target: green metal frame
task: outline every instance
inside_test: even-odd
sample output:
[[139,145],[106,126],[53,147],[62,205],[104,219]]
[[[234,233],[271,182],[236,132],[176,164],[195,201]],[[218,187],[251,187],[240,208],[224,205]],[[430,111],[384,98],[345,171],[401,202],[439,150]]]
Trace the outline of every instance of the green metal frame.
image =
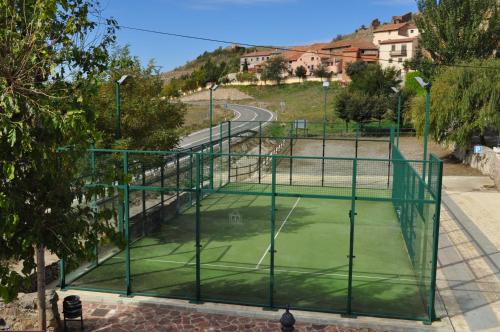
[[[415,206],[433,205],[436,211],[432,220],[423,220],[433,225],[432,244],[432,260],[430,273],[430,288],[427,293],[427,317],[403,317],[396,314],[387,317],[423,320],[429,324],[435,317],[434,309],[439,223],[439,209],[441,201],[442,169],[442,162],[432,154],[429,161],[424,161],[429,170],[426,178],[422,178],[417,167],[422,164],[423,160],[406,160],[394,142],[395,138],[394,129],[390,132],[388,158],[361,158],[293,156],[293,148],[296,132],[293,126],[289,127],[290,155],[274,155],[231,153],[231,123],[227,123],[228,134],[224,139],[222,123],[220,127],[220,136],[217,143],[219,151],[212,153],[185,151],[148,151],[134,150],[90,149],[92,174],[87,187],[117,188],[123,192],[123,220],[118,221],[123,225],[123,234],[125,241],[125,270],[124,291],[115,292],[126,295],[134,295],[133,286],[130,269],[130,233],[129,196],[130,190],[143,192],[143,208],[141,212],[144,219],[148,211],[145,207],[146,191],[155,191],[161,194],[160,206],[164,205],[165,199],[164,194],[168,192],[176,193],[168,200],[175,199],[177,213],[183,213],[180,208],[181,192],[188,195],[188,207],[195,203],[195,230],[196,256],[195,297],[189,299],[198,302],[210,299],[203,296],[201,269],[201,218],[203,214],[201,203],[204,197],[216,192],[234,195],[249,195],[270,197],[270,250],[269,291],[268,308],[275,308],[275,244],[276,222],[276,197],[293,197],[316,198],[350,201],[349,220],[349,251],[347,255],[349,260],[348,287],[345,308],[324,309],[328,312],[338,312],[352,316],[357,315],[387,316],[374,313],[358,313],[353,310],[353,269],[355,258],[356,201],[377,201],[392,202],[400,221],[402,234],[407,246],[410,257],[414,257],[414,243],[406,234],[409,227],[419,220],[425,217],[422,210],[411,208]],[[350,195],[325,193],[305,193],[287,192],[287,188],[300,186],[293,179],[294,171],[293,160],[299,165],[301,161],[317,161],[321,168],[321,187],[326,187],[325,174],[325,163],[345,162],[351,164],[351,182],[343,189],[350,189]],[[231,187],[231,160],[242,158],[253,158],[258,161],[256,184],[262,184],[263,160],[271,160],[271,169],[266,171],[271,173],[270,191],[250,192]],[[387,188],[375,188],[373,197],[364,195],[358,177],[360,166],[364,162],[366,166],[372,164],[388,165],[388,177]],[[100,155],[121,155],[123,166],[122,180],[118,183],[100,183],[95,171],[96,163],[96,152]],[[146,171],[139,158],[154,161],[159,158],[158,168],[160,175],[159,181],[146,182]],[[290,161],[289,178],[286,185],[277,179],[278,163],[284,160]],[[87,289],[84,287],[74,287],[65,281],[65,263],[61,260],[61,271],[60,284],[62,288]],[[140,186],[133,181],[137,166],[131,171],[130,164],[139,162],[142,181]],[[214,184],[214,173],[211,164],[218,159],[219,185]],[[171,170],[175,171],[175,184],[170,181],[165,182],[165,177]],[[258,128],[259,146],[262,142],[264,125],[260,122]],[[390,191],[391,195],[386,197],[376,195],[377,190]],[[223,140],[228,139],[228,153],[223,151]],[[326,122],[323,122],[323,142],[326,138]],[[356,143],[360,141],[358,130],[354,139]],[[205,166],[209,166],[209,174],[204,174]],[[228,168],[223,165],[228,158]]]

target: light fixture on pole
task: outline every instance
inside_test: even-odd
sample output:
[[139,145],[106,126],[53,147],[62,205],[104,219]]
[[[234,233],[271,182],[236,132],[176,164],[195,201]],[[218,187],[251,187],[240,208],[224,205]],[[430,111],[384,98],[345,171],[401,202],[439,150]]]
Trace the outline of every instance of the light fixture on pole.
[[327,102],[327,92],[329,88],[330,84],[331,83],[327,80],[326,80],[324,81],[323,81],[324,99],[324,115],[323,122],[326,122],[326,118]]
[[432,86],[430,82],[426,82],[420,77],[415,77],[415,79],[420,86],[426,90],[425,116],[424,133],[424,154],[423,175],[422,177],[425,182],[426,168],[427,155],[428,135],[429,127],[430,105],[430,94],[431,86]]
[[120,140],[121,136],[121,111],[120,106],[121,108],[120,91],[120,86],[123,85],[130,76],[128,75],[122,75],[120,79],[116,81],[115,80],[116,100],[116,104],[115,125],[115,138]]
[[397,133],[396,144],[399,148],[400,129],[401,113],[401,90],[395,87],[391,87],[391,88],[394,92],[394,93],[398,95],[397,114]]
[[209,97],[210,102],[209,111],[209,130],[210,162],[210,174],[209,178],[210,184],[210,189],[213,189],[213,150],[212,137],[213,115],[213,93],[216,89],[217,91],[218,85],[214,83],[210,86],[209,90],[210,98]]

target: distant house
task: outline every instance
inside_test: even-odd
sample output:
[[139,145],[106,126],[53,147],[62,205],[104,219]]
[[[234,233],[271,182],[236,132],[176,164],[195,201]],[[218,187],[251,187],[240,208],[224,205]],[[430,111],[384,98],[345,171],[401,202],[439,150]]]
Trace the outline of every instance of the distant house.
[[269,50],[265,51],[257,51],[245,54],[240,58],[240,71],[243,71],[244,65],[246,61],[248,67],[249,72],[255,72],[259,70],[265,62],[274,56],[281,54],[281,51],[277,50]]
[[[325,45],[322,50],[323,51],[323,64],[328,71],[336,75],[340,79],[345,82],[351,80],[346,73],[347,66],[351,63],[361,60],[370,63],[376,63],[378,60],[378,47],[369,41],[353,39],[355,40],[341,41],[335,42]],[[324,53],[328,53],[329,55],[324,54]]]
[[[419,33],[415,24],[410,22],[404,22],[402,23],[394,23],[381,25],[373,31],[373,43],[379,47],[379,62],[382,67],[385,68],[392,66],[401,71],[402,76],[406,75],[403,65],[404,61],[411,59],[415,56],[418,45],[418,37]],[[400,21],[400,17],[393,17],[394,22]],[[408,14],[402,16],[406,19]]]
[[320,43],[316,44],[301,46],[292,47],[281,55],[287,60],[288,71],[294,74],[296,70],[299,66],[303,66],[306,70],[306,76],[312,76],[315,70],[322,65],[322,48],[328,44]]

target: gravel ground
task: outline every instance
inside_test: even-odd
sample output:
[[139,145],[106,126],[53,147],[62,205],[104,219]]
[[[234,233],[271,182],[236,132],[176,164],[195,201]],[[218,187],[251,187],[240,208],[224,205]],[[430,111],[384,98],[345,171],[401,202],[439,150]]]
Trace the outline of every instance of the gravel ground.
[[[233,101],[253,99],[251,96],[237,89],[233,88],[220,88],[213,93],[213,100],[229,100]],[[197,92],[190,95],[184,96],[179,99],[183,102],[191,102],[196,101],[209,100],[209,93],[208,89],[203,91]]]
[[[458,160],[454,158],[450,151],[433,142],[429,142],[429,151],[433,153],[444,161],[444,176],[480,176],[483,174],[475,169],[463,164]],[[387,142],[376,142],[360,141],[358,148],[358,158],[387,158],[389,153],[389,147]],[[355,151],[355,143],[352,141],[327,141],[325,148],[325,156],[330,157],[342,157],[353,158]],[[415,137],[400,137],[400,149],[407,159],[412,160],[421,160],[423,152],[423,144],[422,140]],[[310,140],[300,139],[294,146],[294,156],[322,156],[322,140]]]

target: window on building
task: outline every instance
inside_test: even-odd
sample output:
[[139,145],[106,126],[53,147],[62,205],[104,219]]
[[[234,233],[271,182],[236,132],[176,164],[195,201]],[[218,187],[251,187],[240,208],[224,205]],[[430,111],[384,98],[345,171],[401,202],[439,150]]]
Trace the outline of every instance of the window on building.
[[401,46],[401,49],[404,53],[407,49],[407,46],[408,45],[404,44]]
[[402,63],[403,61],[403,59],[402,58],[398,58],[398,63]]
[[389,63],[393,63],[393,59],[391,57],[388,61]]
[[271,58],[269,57],[268,55],[267,59]]
[[314,57],[311,57],[311,61],[314,61]]
[[391,47],[391,51],[395,51],[396,49],[396,45],[393,44]]
[[259,57],[257,57],[256,61],[259,61]]
[[410,30],[410,33],[414,33],[414,30]]

